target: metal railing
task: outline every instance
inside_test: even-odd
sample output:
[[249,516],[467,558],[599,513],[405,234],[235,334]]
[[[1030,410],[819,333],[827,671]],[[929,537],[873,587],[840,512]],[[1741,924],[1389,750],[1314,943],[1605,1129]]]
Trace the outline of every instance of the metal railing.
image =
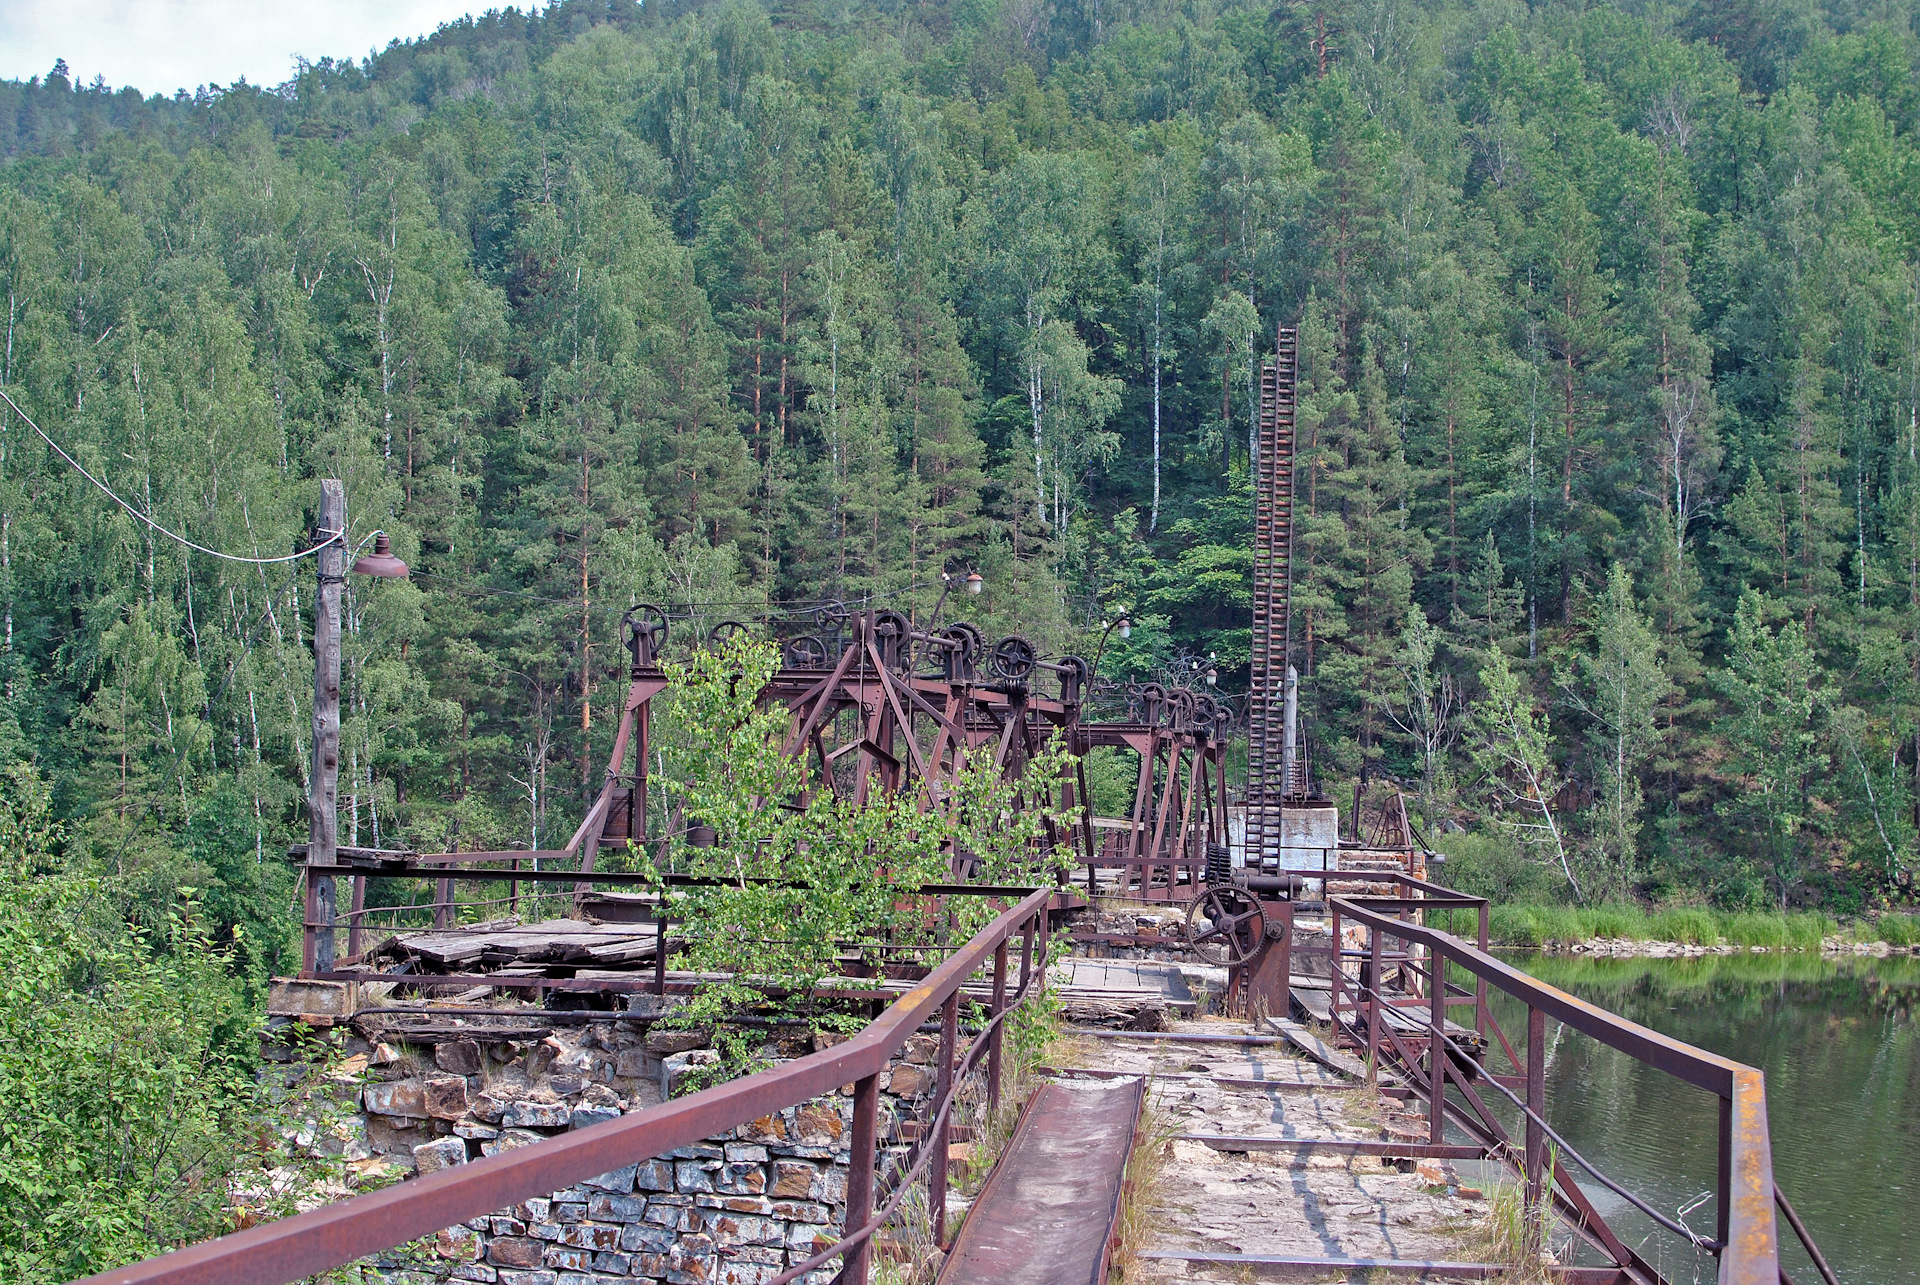
[[[1428,884],[1406,897],[1332,896],[1326,901],[1333,933],[1332,1012],[1336,1026],[1364,1050],[1371,1073],[1390,1065],[1427,1104],[1430,1142],[1440,1144],[1449,1120],[1522,1175],[1530,1224],[1537,1227],[1543,1202],[1550,1202],[1584,1241],[1600,1251],[1627,1280],[1664,1281],[1657,1268],[1607,1226],[1564,1163],[1570,1161],[1694,1248],[1718,1255],[1720,1285],[1775,1285],[1788,1279],[1780,1266],[1774,1208],[1779,1197],[1772,1171],[1764,1079],[1761,1070],[1685,1044],[1547,985],[1487,953],[1484,901]],[[1717,1224],[1711,1238],[1694,1231],[1601,1173],[1553,1131],[1546,1119],[1545,1080],[1548,1018],[1718,1098]],[[1400,916],[1477,904],[1480,910],[1480,945]],[[1528,1016],[1523,1059],[1486,1003],[1489,986],[1522,1003]],[[1447,1028],[1448,1008],[1473,1006],[1475,1030],[1487,1049],[1470,1051]],[[1521,1114],[1524,1135],[1517,1146],[1475,1082],[1507,1098]],[[1347,924],[1366,929],[1364,950],[1342,945]],[[1474,978],[1472,991],[1445,979],[1450,967]],[[1495,1041],[1514,1073],[1493,1073]],[[1404,992],[1387,989],[1389,971],[1407,983]],[[1823,1259],[1802,1232],[1814,1260],[1828,1280]]]
[[[591,1127],[410,1180],[388,1188],[96,1275],[85,1285],[281,1285],[342,1266],[432,1233],[701,1141],[778,1111],[854,1085],[850,1163],[842,1241],[777,1278],[788,1282],[840,1255],[844,1285],[867,1285],[874,1234],[899,1207],[908,1188],[924,1173],[937,1236],[943,1235],[948,1127],[957,1088],[984,1057],[990,1106],[1001,1092],[1003,1023],[1045,971],[1045,915],[1054,887],[1032,889],[860,1032],[847,1041],[783,1064]],[[879,1076],[910,1037],[937,1012],[941,1026],[939,1081],[916,1157],[897,1174],[883,1208],[875,1215]],[[957,1024],[962,985],[983,967],[992,969],[989,1019],[956,1069]],[[1017,935],[1023,940],[1018,987],[1008,996],[1009,942]]]

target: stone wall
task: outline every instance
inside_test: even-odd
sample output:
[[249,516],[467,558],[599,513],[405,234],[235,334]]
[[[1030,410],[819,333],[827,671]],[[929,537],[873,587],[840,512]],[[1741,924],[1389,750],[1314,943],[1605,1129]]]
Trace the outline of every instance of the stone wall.
[[[852,1103],[850,1085],[844,1091],[743,1125],[731,1132],[442,1232],[425,1245],[380,1257],[381,1276],[397,1285],[455,1280],[517,1285],[581,1285],[604,1281],[759,1285],[837,1241],[845,1210]],[[645,1020],[609,1017],[582,1025],[505,1032],[474,1022],[469,1030],[436,1020],[431,1031],[370,1028],[345,1038],[346,1057],[331,1074],[348,1099],[339,1118],[317,1129],[314,1144],[344,1161],[350,1186],[360,1189],[473,1161],[657,1104],[718,1058],[695,1032],[647,1029]],[[904,1152],[903,1124],[928,1103],[935,1079],[936,1039],[916,1035],[883,1076],[878,1135],[882,1148]],[[815,1036],[772,1039],[760,1052],[772,1064],[813,1050]]]

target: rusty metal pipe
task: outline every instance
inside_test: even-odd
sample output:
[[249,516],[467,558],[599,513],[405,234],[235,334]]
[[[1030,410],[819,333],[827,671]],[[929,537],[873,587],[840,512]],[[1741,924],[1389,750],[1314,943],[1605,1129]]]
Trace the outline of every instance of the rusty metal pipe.
[[[1790,1226],[1800,1240],[1816,1270],[1827,1285],[1840,1285],[1838,1279],[1797,1213],[1776,1182],[1774,1188],[1775,1203],[1786,1218]],[[1785,1280],[1784,1270],[1781,1275]]]

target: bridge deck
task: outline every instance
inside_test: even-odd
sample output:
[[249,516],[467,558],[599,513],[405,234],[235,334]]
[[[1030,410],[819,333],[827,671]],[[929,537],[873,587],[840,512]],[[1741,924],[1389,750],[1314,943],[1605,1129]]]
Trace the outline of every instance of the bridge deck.
[[1469,1244],[1468,1227],[1486,1212],[1473,1161],[1422,1156],[1426,1122],[1395,1118],[1399,1106],[1286,1044],[1227,1042],[1262,1033],[1243,1021],[1216,1018],[1178,1023],[1174,1035],[1217,1037],[1201,1041],[1118,1031],[1076,1040],[1057,1054],[1064,1077],[1145,1076],[1151,1085],[1146,1131],[1170,1137],[1164,1176],[1144,1197],[1148,1243],[1138,1248],[1150,1279],[1223,1282],[1247,1279],[1246,1273],[1289,1269],[1309,1280],[1360,1280],[1406,1271],[1432,1279],[1492,1274]]

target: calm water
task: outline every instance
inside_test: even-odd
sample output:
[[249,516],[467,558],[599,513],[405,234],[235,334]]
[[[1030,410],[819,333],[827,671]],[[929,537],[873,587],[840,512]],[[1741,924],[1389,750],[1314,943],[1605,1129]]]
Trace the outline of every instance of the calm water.
[[[1776,1178],[1846,1285],[1920,1285],[1920,964],[1916,958],[1832,961],[1799,955],[1730,956],[1688,960],[1602,960],[1531,955],[1509,958],[1542,979],[1657,1030],[1765,1070]],[[1556,1130],[1610,1176],[1669,1214],[1715,1188],[1717,1134],[1714,1098],[1549,1022],[1548,1115]],[[1612,1226],[1658,1265],[1675,1281],[1714,1280],[1714,1266],[1606,1190],[1592,1185],[1587,1191]],[[1783,1264],[1800,1285],[1819,1280],[1782,1220]],[[1524,1015],[1500,1004],[1497,991],[1495,1014],[1515,1042],[1524,1036]],[[1714,1229],[1714,1205],[1710,1197],[1687,1221],[1709,1235]]]

